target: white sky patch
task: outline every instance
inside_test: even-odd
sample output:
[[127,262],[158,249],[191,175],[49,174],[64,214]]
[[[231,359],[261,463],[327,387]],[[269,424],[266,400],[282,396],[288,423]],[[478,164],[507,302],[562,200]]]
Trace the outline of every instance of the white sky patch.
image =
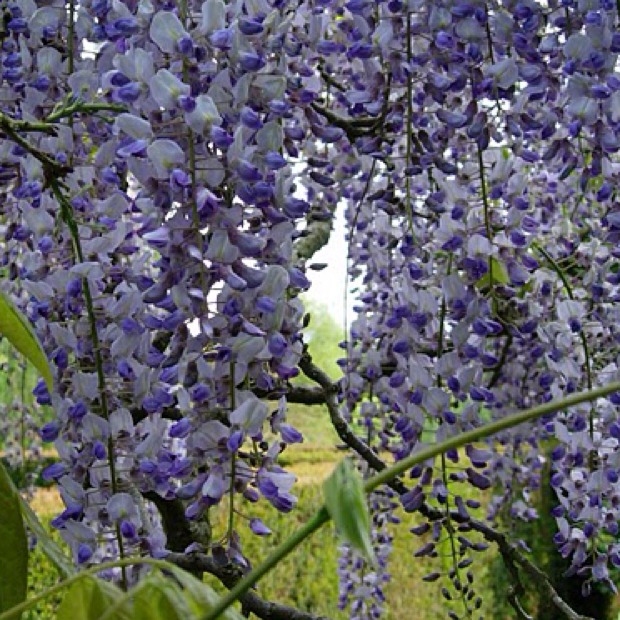
[[[314,256],[311,263],[324,263],[328,266],[319,271],[308,269],[306,273],[313,285],[303,296],[314,302],[327,308],[334,320],[340,325],[344,325],[345,295],[345,287],[347,244],[344,237],[345,233],[345,225],[343,208],[339,207],[336,211],[333,229],[330,238],[329,243]],[[354,299],[353,295],[349,294],[348,304],[349,310],[349,323],[354,315],[352,309]]]

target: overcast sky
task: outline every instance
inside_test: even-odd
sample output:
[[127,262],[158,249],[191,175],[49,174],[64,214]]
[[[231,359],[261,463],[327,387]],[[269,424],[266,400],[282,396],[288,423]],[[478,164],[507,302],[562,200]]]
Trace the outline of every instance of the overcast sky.
[[[344,325],[344,300],[346,265],[346,256],[347,248],[344,238],[344,225],[343,208],[338,208],[329,244],[315,255],[312,262],[319,263],[326,263],[327,267],[321,271],[308,270],[307,274],[313,285],[304,296],[314,302],[325,305],[335,321],[340,325]],[[351,313],[352,300],[348,299],[350,323]]]

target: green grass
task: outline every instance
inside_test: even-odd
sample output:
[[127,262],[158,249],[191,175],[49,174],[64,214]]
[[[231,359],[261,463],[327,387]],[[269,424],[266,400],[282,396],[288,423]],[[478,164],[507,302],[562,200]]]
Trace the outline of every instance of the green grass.
[[[396,512],[403,522],[390,528],[394,538],[389,570],[393,577],[384,589],[387,598],[385,618],[389,620],[433,620],[446,617],[451,608],[462,617],[463,607],[459,600],[448,603],[441,595],[441,588],[447,584],[445,579],[429,583],[422,580],[424,575],[434,571],[446,573],[452,566],[448,542],[438,545],[439,557],[416,559],[413,554],[423,544],[430,541],[430,536],[416,537],[409,530],[420,522],[420,517],[400,511]],[[337,620],[348,618],[347,611],[338,611],[338,541],[332,526],[328,524],[316,533],[259,582],[256,592],[266,599],[276,601]],[[254,504],[240,500],[235,505],[243,516],[235,515],[235,527],[239,532],[245,554],[257,565],[280,543],[307,521],[322,502],[321,480],[331,471],[340,454],[328,453],[330,460],[311,462],[312,450],[290,451],[290,469],[298,475],[299,484],[294,488],[300,502],[291,514],[281,515],[264,500]],[[510,620],[515,617],[514,611],[505,602],[506,593],[511,583],[495,550],[471,555],[474,565],[462,571],[462,580],[469,569],[475,575],[474,588],[483,601],[479,614],[488,620]],[[31,555],[30,594],[38,592],[56,582],[56,572],[39,550]],[[39,494],[34,505],[36,511],[47,520],[58,508],[58,499],[50,489]],[[228,506],[224,503],[212,513],[213,535],[216,540],[224,537],[228,521]],[[254,535],[245,521],[253,517],[261,518],[274,532],[265,538]],[[54,606],[50,601],[24,616],[24,620],[52,620]],[[475,491],[463,484],[452,489],[471,497]],[[549,620],[535,613],[535,597],[529,601],[528,609],[540,620]],[[206,576],[206,580],[221,591],[223,587],[212,577]],[[524,578],[524,586],[533,591],[535,585]],[[618,612],[617,607],[610,617],[615,618]]]
[[327,408],[323,405],[309,406],[297,404],[289,404],[287,411],[287,422],[292,425],[300,431],[304,437],[304,443],[293,447],[295,451],[307,451],[314,450],[335,449],[335,446],[342,443],[331,424]]
[[32,365],[26,362],[19,354],[14,351],[6,340],[0,338],[0,404],[11,404],[16,397],[22,402],[29,404],[33,402],[32,391],[38,380],[37,372]]
[[[36,547],[29,555],[28,580],[28,598],[32,598],[59,582],[58,573],[50,561],[45,555],[40,548]],[[38,603],[32,608],[23,613],[21,620],[52,620],[54,617],[54,611],[63,597],[59,594]],[[64,544],[55,531],[50,533],[59,544]]]

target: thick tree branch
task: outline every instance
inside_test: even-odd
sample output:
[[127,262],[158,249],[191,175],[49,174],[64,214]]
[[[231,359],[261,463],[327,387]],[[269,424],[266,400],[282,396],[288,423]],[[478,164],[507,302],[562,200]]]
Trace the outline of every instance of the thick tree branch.
[[[328,375],[313,363],[310,355],[306,350],[302,356],[299,366],[306,376],[320,385],[324,396],[324,401],[329,413],[332,424],[341,440],[359,454],[376,472],[385,469],[386,465],[374,451],[362,440],[356,435],[339,411],[336,399],[337,388]],[[406,487],[398,480],[389,485],[400,494],[407,491]]]
[[282,396],[286,396],[287,402],[291,403],[309,405],[318,405],[325,404],[325,396],[322,389],[312,388],[301,386],[288,386],[281,390],[269,391],[256,388],[252,389],[253,393],[260,398],[270,400],[279,400]]
[[[68,166],[63,165],[51,156],[32,145],[22,134],[26,131],[25,126],[21,122],[11,118],[4,114],[0,113],[0,137],[5,136],[40,161],[43,167],[46,183],[49,184],[52,179],[60,179],[67,175],[71,170]],[[30,123],[30,132],[37,132],[52,133],[42,129],[43,125],[35,124]]]
[[152,502],[157,508],[162,519],[162,526],[166,536],[168,548],[176,552],[182,552],[193,543],[195,542],[195,538],[191,530],[189,523],[185,517],[185,512],[184,507],[181,501],[177,499],[167,500],[163,498],[155,492],[149,491],[142,494],[144,498]]
[[296,263],[301,261],[306,262],[312,258],[318,251],[328,244],[331,235],[333,218],[322,220],[308,218],[307,224],[302,236],[297,239],[294,244],[294,254],[293,261]]
[[555,606],[564,613],[569,620],[595,620],[588,616],[583,616],[574,611],[561,597],[554,588],[550,582],[547,575],[520,552],[513,543],[509,542],[505,535],[495,530],[486,524],[480,521],[472,519],[468,522],[472,529],[482,534],[487,541],[495,543],[505,563],[519,566],[524,573],[531,579],[534,586],[551,599]]
[[[179,420],[183,417],[179,409],[174,406],[164,408],[162,414],[162,418],[172,420]],[[148,417],[149,413],[142,408],[136,408],[131,409],[130,411],[134,424],[136,424]]]

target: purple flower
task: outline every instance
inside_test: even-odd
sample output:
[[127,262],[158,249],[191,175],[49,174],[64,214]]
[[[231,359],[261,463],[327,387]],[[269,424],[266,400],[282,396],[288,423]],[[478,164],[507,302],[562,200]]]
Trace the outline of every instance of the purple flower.
[[225,130],[217,126],[213,126],[211,129],[211,138],[213,142],[218,148],[225,149],[229,147],[233,142],[233,137],[228,134]]
[[238,24],[239,29],[244,35],[249,36],[256,35],[262,33],[264,29],[263,25],[258,21],[250,19],[240,18]]
[[243,69],[245,71],[251,72],[258,71],[266,65],[265,61],[260,55],[250,52],[242,52],[239,56],[240,65]]
[[285,159],[278,153],[273,151],[269,151],[265,156],[265,162],[268,168],[272,170],[278,170],[284,167],[287,163]]
[[207,401],[211,395],[211,391],[207,385],[203,384],[198,384],[192,389],[191,394],[192,400],[198,403],[202,403]]
[[240,117],[242,124],[251,129],[256,130],[260,129],[263,125],[259,114],[251,108],[245,105],[241,112]]
[[242,180],[250,182],[255,182],[261,180],[262,176],[260,172],[256,166],[247,161],[242,159],[239,162],[237,166],[237,173]]
[[298,430],[291,426],[287,424],[281,424],[279,429],[282,438],[284,442],[288,444],[301,443],[303,442],[303,436]]
[[60,429],[60,425],[57,421],[53,421],[44,425],[40,430],[41,439],[45,442],[50,442],[55,441],[59,434]]
[[227,442],[227,447],[229,451],[233,453],[237,452],[243,443],[244,439],[244,435],[243,431],[234,431],[231,435]]
[[60,462],[57,462],[47,467],[42,471],[41,475],[44,480],[50,481],[58,479],[66,473],[66,465]]
[[129,521],[123,520],[120,525],[120,531],[123,537],[130,540],[135,539],[137,535],[137,531],[135,525]]
[[169,436],[173,438],[185,438],[189,433],[191,429],[191,422],[187,418],[183,418],[172,425],[169,430]]
[[98,440],[93,443],[93,454],[96,459],[103,460],[107,458],[107,449],[105,445],[100,441]]
[[249,524],[251,529],[253,533],[260,536],[264,536],[269,535],[273,532],[263,523],[261,519],[257,518],[251,518]]
[[177,41],[177,47],[180,53],[186,56],[188,56],[192,54],[194,47],[193,40],[188,36],[186,35],[182,37]]
[[38,404],[43,405],[47,405],[51,404],[51,397],[44,381],[43,380],[39,380],[36,385],[32,392],[35,397]]
[[256,308],[262,312],[271,313],[275,311],[277,306],[276,302],[271,298],[267,296],[262,296],[256,299]]
[[77,560],[78,564],[83,564],[87,562],[91,558],[93,554],[93,550],[90,545],[88,545],[85,543],[80,543],[77,550]]
[[210,35],[209,40],[212,45],[217,48],[221,50],[228,50],[232,47],[232,43],[233,35],[232,31],[228,29],[222,29],[214,32]]
[[140,96],[142,91],[141,86],[139,83],[132,82],[118,88],[115,92],[115,97],[120,101],[124,103],[132,103],[136,101]]

